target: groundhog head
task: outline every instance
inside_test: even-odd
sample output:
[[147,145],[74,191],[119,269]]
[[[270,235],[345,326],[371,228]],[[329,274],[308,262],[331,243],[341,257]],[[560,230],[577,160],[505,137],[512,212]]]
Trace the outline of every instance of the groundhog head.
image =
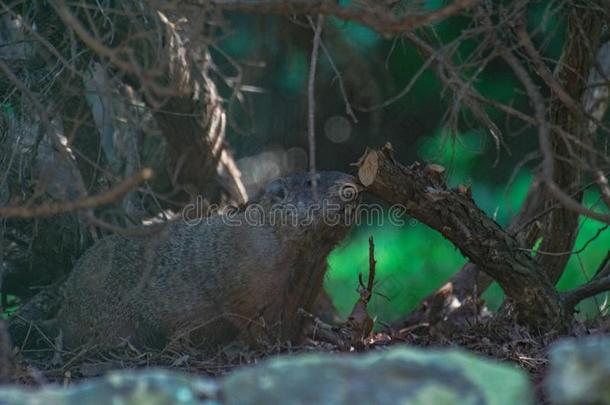
[[321,231],[337,227],[344,228],[352,225],[356,208],[360,200],[359,187],[355,178],[347,174],[339,172],[316,172],[315,177],[315,185],[311,174],[307,173],[294,174],[273,180],[258,199],[262,214],[266,216],[265,221],[274,225],[289,226],[304,228],[312,227]]

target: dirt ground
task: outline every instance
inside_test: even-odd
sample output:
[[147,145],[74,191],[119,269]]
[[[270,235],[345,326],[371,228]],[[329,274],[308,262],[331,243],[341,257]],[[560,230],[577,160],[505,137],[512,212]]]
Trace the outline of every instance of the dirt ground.
[[575,322],[570,335],[537,334],[510,323],[502,323],[493,319],[471,325],[460,331],[447,332],[439,328],[431,328],[426,325],[416,325],[400,330],[387,329],[382,332],[376,332],[354,344],[329,342],[329,335],[306,337],[300,345],[278,344],[247,350],[237,347],[228,347],[213,353],[204,353],[186,345],[165,348],[161,351],[141,351],[127,343],[110,351],[99,352],[92,348],[82,348],[78,350],[57,352],[53,349],[54,341],[42,338],[40,347],[29,349],[15,347],[13,351],[14,366],[12,382],[37,386],[56,382],[65,386],[116,369],[135,369],[147,367],[162,367],[209,376],[222,376],[240,367],[257,363],[272,356],[316,352],[365,352],[392,345],[407,345],[432,348],[437,347],[462,348],[493,359],[515,363],[530,374],[540,403],[545,403],[540,383],[545,375],[548,348],[553,342],[564,337],[608,333],[610,326],[610,317],[600,317],[592,322]]

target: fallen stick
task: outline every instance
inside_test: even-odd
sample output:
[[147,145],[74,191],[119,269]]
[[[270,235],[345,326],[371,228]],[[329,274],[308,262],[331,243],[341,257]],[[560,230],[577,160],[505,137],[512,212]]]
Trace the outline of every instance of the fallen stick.
[[559,294],[528,252],[522,250],[517,240],[506,232],[492,219],[477,207],[470,195],[469,189],[462,187],[450,191],[443,178],[444,167],[433,164],[423,166],[417,163],[407,167],[394,160],[392,146],[387,144],[380,150],[368,149],[358,163],[358,177],[367,190],[391,204],[402,206],[409,215],[439,232],[454,244],[458,249],[484,272],[498,282],[506,294],[514,304],[515,316],[521,323],[535,327],[542,326],[562,327],[566,325],[567,315]]

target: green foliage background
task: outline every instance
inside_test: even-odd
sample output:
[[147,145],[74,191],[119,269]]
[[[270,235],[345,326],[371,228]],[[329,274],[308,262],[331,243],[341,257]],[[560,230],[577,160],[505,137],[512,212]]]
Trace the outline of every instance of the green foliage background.
[[[358,271],[368,276],[368,238],[371,234],[375,240],[377,267],[377,283],[375,289],[379,294],[372,299],[369,309],[379,320],[389,322],[409,312],[429,293],[439,287],[467,261],[461,253],[439,234],[422,224],[412,220],[400,228],[390,225],[379,227],[361,227],[355,230],[352,237],[335,250],[329,260],[330,269],[325,285],[342,317],[348,315],[358,297]],[[510,187],[477,180],[472,166],[479,155],[486,152],[476,134],[464,134],[461,144],[448,142],[441,132],[434,137],[426,139],[419,145],[420,156],[443,164],[450,168],[450,184],[463,183],[465,179],[470,179],[474,199],[481,208],[504,227],[525,198],[532,176],[526,171],[518,171]],[[601,222],[581,218],[580,232],[576,244],[577,251],[593,238],[583,253],[572,255],[567,268],[558,286],[561,291],[586,282],[593,274],[610,247],[610,232],[603,231],[593,239],[605,227]],[[595,316],[604,303],[607,294],[603,294],[599,297],[582,302],[580,309],[584,315]],[[483,295],[489,306],[496,309],[504,297],[501,289],[495,284]],[[586,204],[590,205],[600,200],[593,192],[585,195]]]
[[[535,134],[532,128],[521,130],[521,124],[490,108],[488,112],[504,133],[501,147],[497,150],[490,134],[464,122],[475,121],[466,113],[458,133],[450,134],[443,127],[443,114],[452,102],[433,72],[426,70],[407,95],[379,111],[368,113],[357,112],[359,122],[353,124],[353,135],[346,144],[334,145],[322,136],[317,137],[318,169],[346,170],[362,153],[365,147],[375,147],[391,141],[401,161],[430,160],[447,167],[450,185],[466,184],[471,186],[476,203],[503,226],[507,225],[525,197],[536,160],[526,163],[515,173],[517,166],[527,154],[538,149]],[[257,94],[245,94],[243,100],[228,107],[233,119],[247,128],[248,135],[234,128],[229,132],[229,139],[238,156],[253,155],[272,145],[305,147],[306,96],[305,92],[312,35],[311,27],[274,17],[255,18],[238,14],[231,17],[233,29],[219,45],[216,59],[220,71],[231,68],[225,53],[239,63],[244,61],[243,82],[259,85],[263,90]],[[357,298],[358,273],[368,273],[368,236],[374,235],[378,262],[377,293],[370,305],[371,312],[380,320],[390,321],[406,313],[466,262],[460,253],[440,235],[421,224],[408,220],[406,225],[400,228],[393,226],[359,227],[329,258],[330,267],[325,286],[343,316],[348,314]],[[356,23],[327,17],[323,40],[343,78],[348,98],[356,105],[371,105],[397,95],[419,70],[424,62],[415,49],[400,39],[386,38]],[[536,45],[551,69],[560,56],[564,41],[565,23],[559,10],[550,10],[548,2],[533,2],[528,11],[528,28]],[[466,69],[467,74],[477,75],[472,84],[482,95],[527,112],[529,105],[517,80],[506,66],[493,60],[480,72],[477,66]],[[610,231],[604,230],[581,254],[573,254],[558,287],[563,290],[576,286],[591,277],[610,247]],[[317,78],[317,134],[323,134],[323,124],[329,116],[345,114],[344,101],[340,95],[336,74],[326,57],[321,56]],[[445,44],[458,38],[471,21],[464,18],[451,18],[434,25],[434,38]],[[576,246],[577,251],[602,228],[602,224],[583,218]],[[475,38],[460,43],[456,64],[467,60],[480,43]],[[583,314],[590,316],[597,314],[605,300],[604,296],[581,303]],[[484,295],[491,307],[497,307],[502,299],[502,291],[495,285]],[[444,6],[443,0],[427,0],[424,7],[431,10]],[[585,197],[586,204],[594,204],[598,197],[588,191]],[[247,68],[253,61],[264,61],[255,68]],[[406,8],[410,1],[403,0]]]

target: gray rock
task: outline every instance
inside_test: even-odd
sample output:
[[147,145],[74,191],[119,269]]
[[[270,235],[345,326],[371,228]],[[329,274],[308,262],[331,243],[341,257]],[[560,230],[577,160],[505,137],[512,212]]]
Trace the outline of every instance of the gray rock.
[[595,336],[582,339],[574,339],[564,340],[554,344],[550,351],[550,365],[548,375],[545,381],[545,388],[547,396],[552,403],[560,405],[577,404],[610,404],[610,337]]
[[495,362],[458,350],[428,350],[395,347],[389,350],[360,355],[323,353],[275,358],[256,366],[243,368],[219,382],[192,375],[160,370],[115,372],[66,389],[56,386],[37,389],[18,387],[0,387],[0,404],[20,405],[41,404],[47,405],[106,404],[278,404],[435,404],[533,404],[532,388],[525,373],[517,368]]
[[83,404],[100,405],[115,404],[126,405],[203,404],[219,404],[218,397],[218,386],[213,380],[195,377],[191,375],[161,370],[111,372],[104,377],[93,379],[66,389],[56,386],[48,386],[38,389],[14,386],[8,386],[0,387],[0,405],[79,405]]
[[258,366],[241,370],[227,377],[222,385],[223,396],[228,404],[277,404],[281,403],[300,404],[395,404],[524,404],[533,403],[532,389],[526,374],[514,367],[487,360],[459,350],[426,350],[404,347],[361,355],[323,354],[304,355],[293,357],[277,358]]

